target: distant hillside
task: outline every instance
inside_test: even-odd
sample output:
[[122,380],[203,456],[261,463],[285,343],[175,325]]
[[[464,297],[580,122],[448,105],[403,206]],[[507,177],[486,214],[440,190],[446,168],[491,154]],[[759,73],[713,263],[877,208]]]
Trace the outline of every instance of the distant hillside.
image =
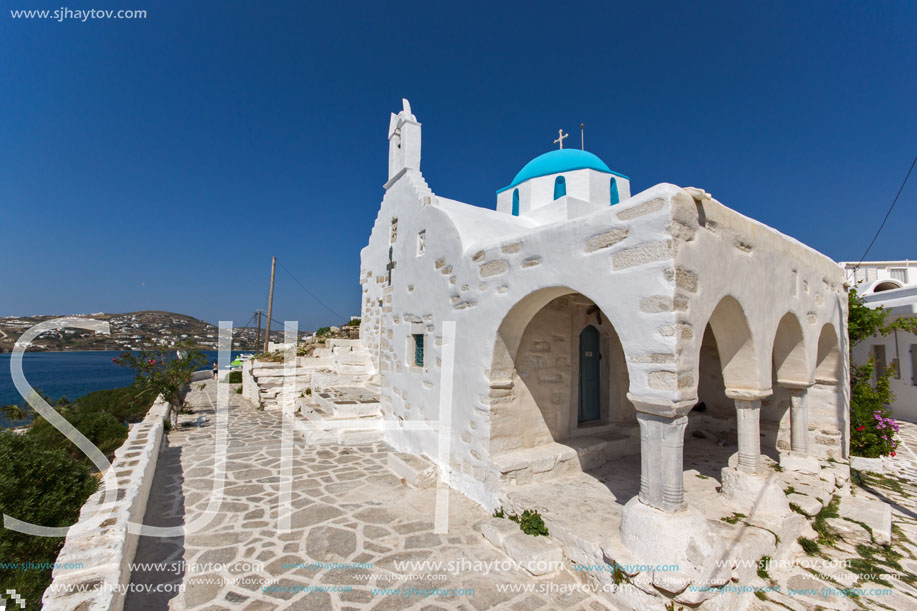
[[[109,321],[111,335],[103,335],[80,329],[68,329],[47,332],[39,337],[28,347],[29,351],[123,350],[155,349],[189,341],[196,347],[206,350],[216,350],[218,346],[218,327],[190,316],[165,311],[140,311],[120,314],[100,313],[74,316]],[[0,317],[0,352],[10,352],[20,336],[31,327],[40,322],[62,316],[39,315],[26,317]],[[257,328],[245,327],[233,329],[233,350],[255,350]],[[273,341],[281,342],[283,333],[276,330],[270,335]]]

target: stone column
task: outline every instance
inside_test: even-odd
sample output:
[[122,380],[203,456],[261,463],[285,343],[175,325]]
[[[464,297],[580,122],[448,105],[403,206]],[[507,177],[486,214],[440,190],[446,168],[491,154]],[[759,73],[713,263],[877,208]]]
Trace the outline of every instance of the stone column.
[[639,499],[645,504],[669,512],[677,512],[684,508],[683,459],[684,432],[687,424],[687,416],[681,416],[672,418],[638,411],[637,416],[641,433],[641,481]]
[[748,400],[744,399],[735,399],[737,419],[738,447],[738,470],[747,473],[757,473],[760,461],[760,425],[759,420],[761,399]]
[[791,410],[791,452],[797,455],[804,456],[808,454],[808,417],[807,390],[803,389],[790,390]]

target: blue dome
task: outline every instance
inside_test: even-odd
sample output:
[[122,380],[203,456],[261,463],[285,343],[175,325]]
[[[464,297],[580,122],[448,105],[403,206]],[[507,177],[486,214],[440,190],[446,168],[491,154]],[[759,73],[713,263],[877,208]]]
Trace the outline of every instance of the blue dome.
[[532,178],[582,169],[590,169],[605,173],[620,175],[610,170],[608,166],[597,156],[587,151],[576,149],[558,149],[541,155],[528,162],[516,175],[511,184],[500,191],[504,191]]

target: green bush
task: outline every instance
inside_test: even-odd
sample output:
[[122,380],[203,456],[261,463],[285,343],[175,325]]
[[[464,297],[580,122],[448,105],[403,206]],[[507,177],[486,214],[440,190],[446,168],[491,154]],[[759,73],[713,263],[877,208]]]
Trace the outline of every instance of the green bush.
[[878,376],[873,387],[874,360],[870,359],[865,365],[858,367],[851,365],[851,397],[850,401],[851,417],[851,451],[853,455],[873,458],[890,455],[894,457],[897,444],[895,437],[898,431],[898,424],[892,417],[888,405],[895,400],[890,388],[889,377],[895,373],[892,367],[884,376]]
[[242,383],[242,371],[231,371],[228,377],[228,380],[230,384],[237,383]]
[[[78,409],[76,410],[59,410],[64,418],[107,456],[111,457],[116,449],[120,447],[127,437],[129,427],[119,422],[115,415],[102,411],[86,411]],[[38,418],[29,429],[26,436],[34,440],[44,447],[54,447],[63,449],[75,460],[89,460],[81,450],[48,422],[42,418]]]
[[155,400],[156,394],[150,389],[135,385],[109,390],[98,391],[87,394],[76,401],[79,411],[103,411],[109,413],[123,423],[137,422],[143,419]]
[[[81,506],[97,488],[98,483],[91,473],[88,461],[76,461],[63,449],[50,448],[28,435],[23,436],[4,431],[0,436],[0,511],[20,520],[44,526],[69,526],[77,521]],[[6,563],[53,563],[63,544],[63,538],[41,537],[20,533],[7,529],[0,529],[0,558]],[[39,608],[42,594],[51,582],[51,569],[27,570],[0,567],[0,586],[3,590],[14,589],[25,598],[28,608]]]

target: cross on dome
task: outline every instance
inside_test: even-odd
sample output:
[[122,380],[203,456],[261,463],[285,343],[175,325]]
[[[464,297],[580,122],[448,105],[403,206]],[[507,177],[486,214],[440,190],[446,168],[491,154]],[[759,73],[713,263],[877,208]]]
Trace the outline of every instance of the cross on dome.
[[559,144],[559,149],[562,150],[563,148],[563,140],[570,136],[568,135],[570,134],[565,134],[563,133],[563,129],[558,129],[559,136],[557,140],[556,138],[553,142]]

